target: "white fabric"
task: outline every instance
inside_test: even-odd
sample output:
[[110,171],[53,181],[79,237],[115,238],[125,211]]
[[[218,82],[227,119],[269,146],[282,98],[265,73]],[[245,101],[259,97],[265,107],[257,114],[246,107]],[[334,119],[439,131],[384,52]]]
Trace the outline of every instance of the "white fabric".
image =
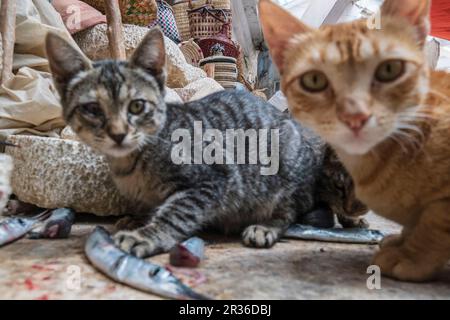
[[61,109],[49,72],[48,64],[45,53],[45,37],[48,31],[56,32],[69,39],[71,38],[62,21],[61,17],[47,0],[17,0],[15,52],[13,66],[16,75],[0,87],[0,134],[13,134],[25,132],[43,135],[56,136],[58,132],[64,125],[61,115]]

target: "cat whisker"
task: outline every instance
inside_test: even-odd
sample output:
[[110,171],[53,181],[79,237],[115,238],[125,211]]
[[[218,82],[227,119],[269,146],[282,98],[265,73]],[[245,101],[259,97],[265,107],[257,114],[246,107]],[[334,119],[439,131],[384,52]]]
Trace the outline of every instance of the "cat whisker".
[[401,114],[396,117],[401,120],[406,120],[410,122],[416,122],[420,121],[422,122],[428,120],[435,120],[436,118],[430,115],[424,114],[413,114],[407,115]]
[[402,142],[402,140],[396,137],[395,133],[394,135],[389,136],[388,139],[391,139],[399,145],[404,153],[407,154],[408,152],[408,150]]
[[429,90],[430,93],[439,97],[443,99],[448,102],[450,102],[450,97],[445,95],[445,94],[442,93],[432,89]]
[[[404,146],[401,148],[405,151],[404,147],[405,148],[407,149],[406,152],[411,151],[417,152],[423,149],[423,144],[421,140],[400,128],[397,128],[394,132],[390,137],[391,138],[402,146]],[[412,150],[408,150],[410,149],[405,146],[409,146]]]
[[423,139],[426,137],[420,128],[412,124],[409,124],[404,122],[400,122],[397,126],[397,130],[398,129],[401,131],[407,130],[408,131],[412,131],[416,133]]
[[401,120],[405,120],[417,122],[415,121],[432,120],[436,119],[436,117],[432,114],[416,110],[414,111],[407,111],[398,113],[397,117]]

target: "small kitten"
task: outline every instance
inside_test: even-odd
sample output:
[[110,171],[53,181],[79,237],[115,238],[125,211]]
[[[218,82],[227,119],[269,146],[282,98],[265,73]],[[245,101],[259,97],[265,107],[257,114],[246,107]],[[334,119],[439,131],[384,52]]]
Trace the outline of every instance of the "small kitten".
[[[170,250],[175,244],[188,238],[206,227],[217,227],[227,232],[242,232],[243,244],[254,247],[272,247],[290,224],[316,208],[316,202],[332,207],[332,199],[320,200],[315,194],[323,164],[325,144],[320,138],[271,106],[251,94],[223,91],[194,102],[183,104],[172,104],[164,102],[165,74],[165,52],[163,34],[157,29],[151,29],[128,62],[111,61],[91,62],[57,35],[49,34],[46,41],[47,53],[57,89],[60,94],[65,119],[82,141],[106,157],[111,169],[112,176],[120,191],[137,205],[135,219],[126,218],[121,224],[125,229],[114,235],[115,241],[122,249],[139,257],[145,257]],[[268,169],[260,164],[175,164],[172,158],[174,147],[173,134],[183,128],[193,137],[197,120],[202,122],[202,133],[207,129],[216,129],[223,134],[228,129],[279,129],[279,168],[275,175],[261,175],[261,169]],[[270,140],[266,150],[273,154],[272,147],[276,142]],[[246,147],[245,160],[251,156]]]
[[281,73],[283,91],[287,98],[293,116],[312,128],[331,144],[354,179],[357,197],[377,213],[404,226],[402,235],[386,238],[372,263],[378,265],[384,274],[404,281],[424,281],[432,278],[443,268],[450,258],[450,73],[430,71],[424,48],[430,24],[429,19],[430,0],[385,0],[381,10],[381,28],[373,28],[373,23],[364,20],[313,29],[305,25],[285,10],[268,0],[260,0],[260,17],[273,59]]

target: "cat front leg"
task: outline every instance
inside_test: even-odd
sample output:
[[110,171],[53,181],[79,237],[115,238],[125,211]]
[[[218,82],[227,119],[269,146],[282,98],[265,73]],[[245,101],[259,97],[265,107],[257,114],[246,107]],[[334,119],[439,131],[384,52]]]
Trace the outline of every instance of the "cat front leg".
[[343,228],[361,228],[365,229],[369,228],[369,224],[367,220],[361,217],[351,217],[341,214],[337,214],[337,219]]
[[273,219],[265,223],[252,225],[246,228],[242,234],[242,240],[245,246],[257,248],[270,248],[274,246],[282,236],[287,229],[295,221],[296,213],[289,204],[275,209]]
[[416,226],[407,233],[403,233],[401,238],[392,245],[383,246],[374,259],[374,264],[380,267],[383,274],[401,280],[419,282],[431,280],[445,265],[450,258],[450,201],[440,201],[429,205],[422,214]]
[[197,232],[201,230],[207,222],[208,218],[205,213],[205,209],[211,206],[216,198],[215,190],[203,188],[193,190],[183,191],[176,193],[167,199],[161,206],[157,208],[155,213],[151,218],[149,223],[145,226],[132,231],[120,231],[115,234],[114,238],[116,245],[123,250],[141,258],[152,256],[156,254],[169,251],[174,245],[191,237]]

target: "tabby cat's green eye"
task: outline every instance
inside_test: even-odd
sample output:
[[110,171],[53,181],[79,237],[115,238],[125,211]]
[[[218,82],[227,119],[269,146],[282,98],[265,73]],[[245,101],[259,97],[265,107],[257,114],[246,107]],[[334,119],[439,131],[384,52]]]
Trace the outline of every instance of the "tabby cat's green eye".
[[130,113],[134,115],[138,115],[142,113],[145,109],[145,101],[143,100],[134,100],[130,102],[128,110],[129,112]]
[[380,64],[376,71],[375,76],[375,77],[377,81],[386,83],[388,82],[392,82],[398,79],[404,74],[405,68],[405,62],[401,60],[389,60]]
[[300,83],[303,89],[309,92],[317,93],[325,90],[328,88],[329,82],[326,76],[323,72],[317,71],[312,71],[305,73],[300,79]]

